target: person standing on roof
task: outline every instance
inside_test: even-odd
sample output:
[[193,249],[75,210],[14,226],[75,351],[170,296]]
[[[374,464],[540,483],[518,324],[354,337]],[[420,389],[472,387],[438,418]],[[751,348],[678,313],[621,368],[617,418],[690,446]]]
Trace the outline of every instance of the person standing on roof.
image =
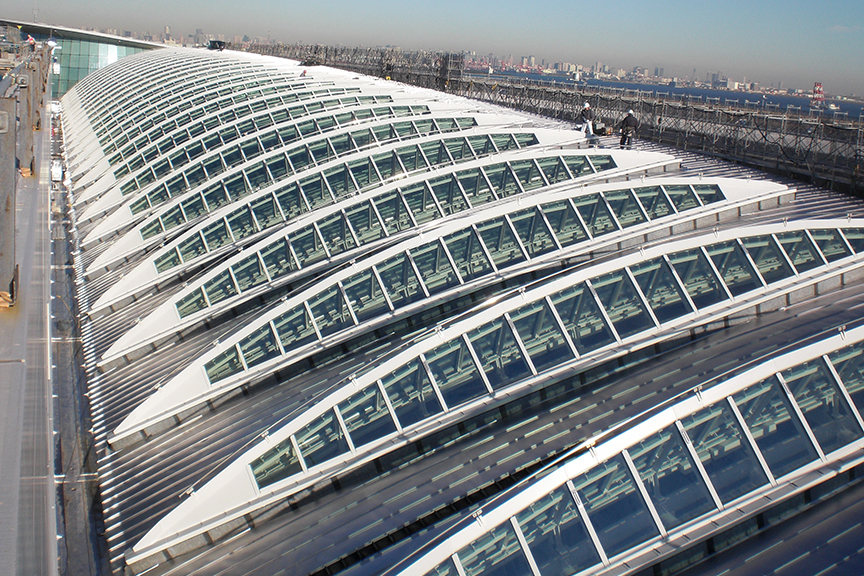
[[595,118],[595,113],[591,108],[589,103],[585,101],[583,108],[580,113],[579,118],[582,124],[582,131],[587,135],[594,135],[593,128],[593,122]]
[[621,132],[620,148],[623,149],[625,146],[625,143],[628,148],[632,147],[632,141],[638,127],[639,123],[634,114],[633,109],[627,111],[627,116],[619,123],[617,127]]

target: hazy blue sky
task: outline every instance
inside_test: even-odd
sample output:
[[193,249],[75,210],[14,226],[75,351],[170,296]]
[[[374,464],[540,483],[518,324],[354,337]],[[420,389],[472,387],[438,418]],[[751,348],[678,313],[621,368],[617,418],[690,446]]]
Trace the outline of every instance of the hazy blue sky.
[[423,2],[387,0],[300,2],[293,0],[216,0],[190,2],[173,0],[112,0],[96,3],[89,0],[19,0],[5,7],[3,17],[32,21],[32,8],[39,7],[39,21],[72,27],[107,27],[157,33],[167,25],[175,32],[190,34],[198,27],[212,34],[268,36],[278,41],[371,46],[390,44],[412,49],[471,50],[481,54],[522,56],[532,54],[548,61],[566,61],[589,65],[599,60],[613,68],[664,67],[666,75],[690,76],[694,68],[703,80],[707,71],[721,70],[735,80],[754,80],[762,83],[810,89],[815,81],[822,81],[827,92],[864,94],[864,0],[713,0],[644,0],[541,0],[516,2],[512,0],[427,0]]

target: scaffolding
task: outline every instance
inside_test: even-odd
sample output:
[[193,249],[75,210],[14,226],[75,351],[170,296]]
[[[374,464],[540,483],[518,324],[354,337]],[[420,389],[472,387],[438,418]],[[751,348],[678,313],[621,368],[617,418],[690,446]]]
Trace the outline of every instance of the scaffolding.
[[691,97],[646,91],[531,80],[509,76],[471,75],[464,72],[464,55],[449,52],[405,51],[394,48],[358,48],[278,44],[243,46],[244,50],[299,60],[307,65],[322,64],[443,91],[573,123],[585,102],[590,102],[599,120],[614,127],[632,108],[640,122],[639,138],[687,150],[692,150],[837,190],[864,196],[864,185],[859,170],[864,150],[864,116],[855,119],[836,111],[824,113],[814,110],[805,115],[799,107],[790,106],[784,111],[759,99],[753,101]]

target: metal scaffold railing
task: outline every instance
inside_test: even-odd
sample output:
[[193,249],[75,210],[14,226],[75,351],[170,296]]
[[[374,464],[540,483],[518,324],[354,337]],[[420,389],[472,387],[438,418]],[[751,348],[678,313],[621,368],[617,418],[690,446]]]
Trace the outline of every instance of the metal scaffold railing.
[[299,45],[251,45],[245,50],[299,60],[310,65],[322,64],[387,78],[566,121],[575,121],[584,102],[590,102],[599,120],[614,126],[632,108],[640,121],[639,138],[687,150],[693,150],[821,185],[831,189],[864,195],[860,166],[864,158],[864,117],[850,119],[847,114],[836,113],[831,116],[804,115],[799,107],[790,106],[784,111],[760,101],[739,100],[693,97],[619,88],[525,79],[511,76],[469,75],[465,73],[462,54],[425,51],[408,52],[393,48],[358,48]]

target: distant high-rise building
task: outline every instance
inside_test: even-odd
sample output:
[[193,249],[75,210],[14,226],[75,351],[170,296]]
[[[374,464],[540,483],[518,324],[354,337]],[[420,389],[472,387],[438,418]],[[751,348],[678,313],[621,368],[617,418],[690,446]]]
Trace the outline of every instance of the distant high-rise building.
[[530,67],[534,67],[536,61],[535,56],[531,55],[528,58],[528,64]]

